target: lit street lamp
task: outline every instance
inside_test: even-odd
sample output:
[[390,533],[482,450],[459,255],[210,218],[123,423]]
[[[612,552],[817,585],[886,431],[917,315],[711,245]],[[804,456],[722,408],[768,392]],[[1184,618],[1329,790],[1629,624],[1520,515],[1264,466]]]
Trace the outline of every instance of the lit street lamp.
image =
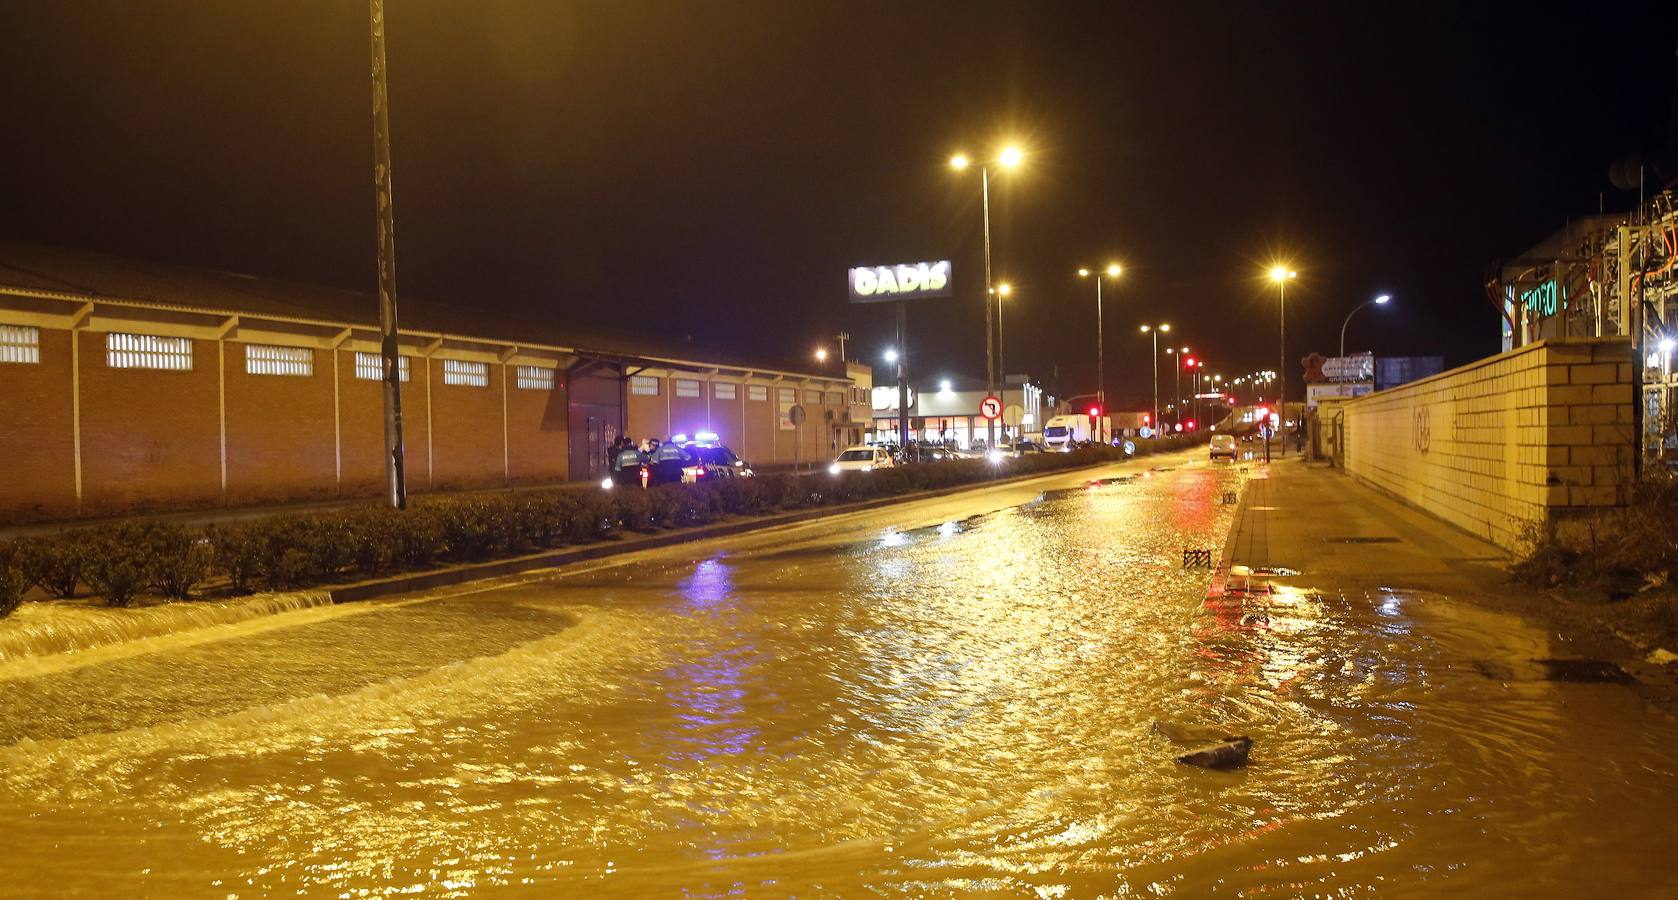
[[1350,312],[1343,323],[1340,342],[1340,356],[1345,357],[1345,338],[1347,327],[1353,316],[1364,308],[1372,304],[1379,305],[1386,305],[1391,299],[1390,295],[1382,294],[1361,304]]
[[1144,324],[1140,326],[1140,332],[1152,334],[1153,350],[1152,363],[1154,387],[1153,412],[1152,421],[1157,429],[1160,425],[1158,389],[1158,337],[1160,333],[1170,331],[1170,325],[1162,323],[1157,325]]
[[[989,164],[980,163],[981,176],[983,228],[984,277],[986,312],[986,340],[987,386],[989,392],[994,395],[996,391],[996,371],[995,358],[997,338],[993,332],[993,292],[991,268],[990,227],[988,196]],[[1018,147],[1010,146],[1003,149],[993,163],[1005,169],[1018,168],[1024,156]],[[950,160],[951,169],[962,171],[975,163],[964,153],[956,153]],[[995,420],[987,420],[987,433],[990,446],[994,446],[995,432]]]
[[1180,419],[1182,402],[1181,393],[1180,376],[1181,370],[1184,366],[1186,358],[1176,354],[1186,354],[1190,352],[1190,348],[1184,345],[1181,349],[1169,347],[1164,351],[1169,355],[1173,355],[1174,384],[1173,389],[1173,403],[1168,407],[1174,411],[1174,421]]
[[814,352],[815,359],[819,362],[825,362],[829,352],[824,348],[819,348]]
[[[1285,293],[1286,283],[1297,276],[1297,272],[1286,266],[1276,265],[1269,270],[1269,278],[1279,286],[1279,369],[1278,408],[1281,413],[1278,426],[1286,429],[1287,423],[1285,391],[1286,387],[1285,371],[1287,366],[1285,334]],[[1285,438],[1282,443],[1282,454],[1285,455],[1286,443]]]
[[[1117,263],[1110,263],[1103,272],[1095,275],[1097,310],[1097,338],[1098,360],[1097,389],[1097,403],[1103,413],[1108,413],[1104,391],[1104,354],[1102,296],[1102,282],[1103,276],[1116,279],[1123,271]],[[1092,273],[1089,268],[1081,268],[1077,271],[1080,277],[1091,277]],[[1107,437],[1104,429],[1101,438],[1105,444]]]

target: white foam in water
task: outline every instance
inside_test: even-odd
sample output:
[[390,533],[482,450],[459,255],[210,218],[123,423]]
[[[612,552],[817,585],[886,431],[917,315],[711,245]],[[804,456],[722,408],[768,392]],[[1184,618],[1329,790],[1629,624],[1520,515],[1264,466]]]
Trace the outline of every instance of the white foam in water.
[[80,601],[50,601],[26,603],[6,619],[0,621],[0,662],[78,652],[98,647],[257,619],[261,617],[333,604],[330,594],[322,590],[265,594],[223,601],[184,601],[139,608],[113,608]]

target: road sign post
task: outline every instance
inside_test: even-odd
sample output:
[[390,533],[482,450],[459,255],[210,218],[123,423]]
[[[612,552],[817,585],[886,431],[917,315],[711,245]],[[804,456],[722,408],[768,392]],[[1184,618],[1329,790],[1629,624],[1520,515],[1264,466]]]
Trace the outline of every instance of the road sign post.
[[806,412],[803,406],[795,403],[788,411],[788,418],[796,428],[795,453],[795,473],[801,468],[801,458],[803,427],[806,419]]

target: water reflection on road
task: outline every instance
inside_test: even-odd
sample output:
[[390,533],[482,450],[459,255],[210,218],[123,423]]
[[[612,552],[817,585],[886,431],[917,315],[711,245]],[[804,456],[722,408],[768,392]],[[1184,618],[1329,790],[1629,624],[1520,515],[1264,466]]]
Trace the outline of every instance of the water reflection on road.
[[[504,589],[322,618],[8,682],[0,701],[9,746],[0,750],[0,892],[222,896],[534,893],[1007,895],[1487,893],[1659,895],[1672,838],[1663,818],[1675,790],[1674,724],[1621,686],[1487,678],[1485,663],[1546,657],[1544,634],[1443,598],[1399,591],[1350,596],[1303,576],[1278,593],[1208,600],[1209,572],[1182,569],[1182,549],[1218,547],[1233,511],[1219,501],[1242,477],[1229,467],[1188,466],[943,499],[765,535],[660,552]],[[1178,766],[1155,721],[1187,733],[1245,732],[1256,739],[1251,767],[1226,774]]]

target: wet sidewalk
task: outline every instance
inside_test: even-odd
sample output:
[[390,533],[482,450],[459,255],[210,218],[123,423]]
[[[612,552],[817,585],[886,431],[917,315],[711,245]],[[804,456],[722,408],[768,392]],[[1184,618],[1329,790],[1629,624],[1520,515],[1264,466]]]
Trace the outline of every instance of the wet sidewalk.
[[1225,548],[1222,568],[1246,567],[1262,578],[1267,571],[1289,570],[1314,583],[1331,583],[1348,592],[1400,587],[1456,596],[1499,594],[1512,591],[1503,550],[1368,488],[1338,470],[1290,458],[1269,464],[1255,463]]

